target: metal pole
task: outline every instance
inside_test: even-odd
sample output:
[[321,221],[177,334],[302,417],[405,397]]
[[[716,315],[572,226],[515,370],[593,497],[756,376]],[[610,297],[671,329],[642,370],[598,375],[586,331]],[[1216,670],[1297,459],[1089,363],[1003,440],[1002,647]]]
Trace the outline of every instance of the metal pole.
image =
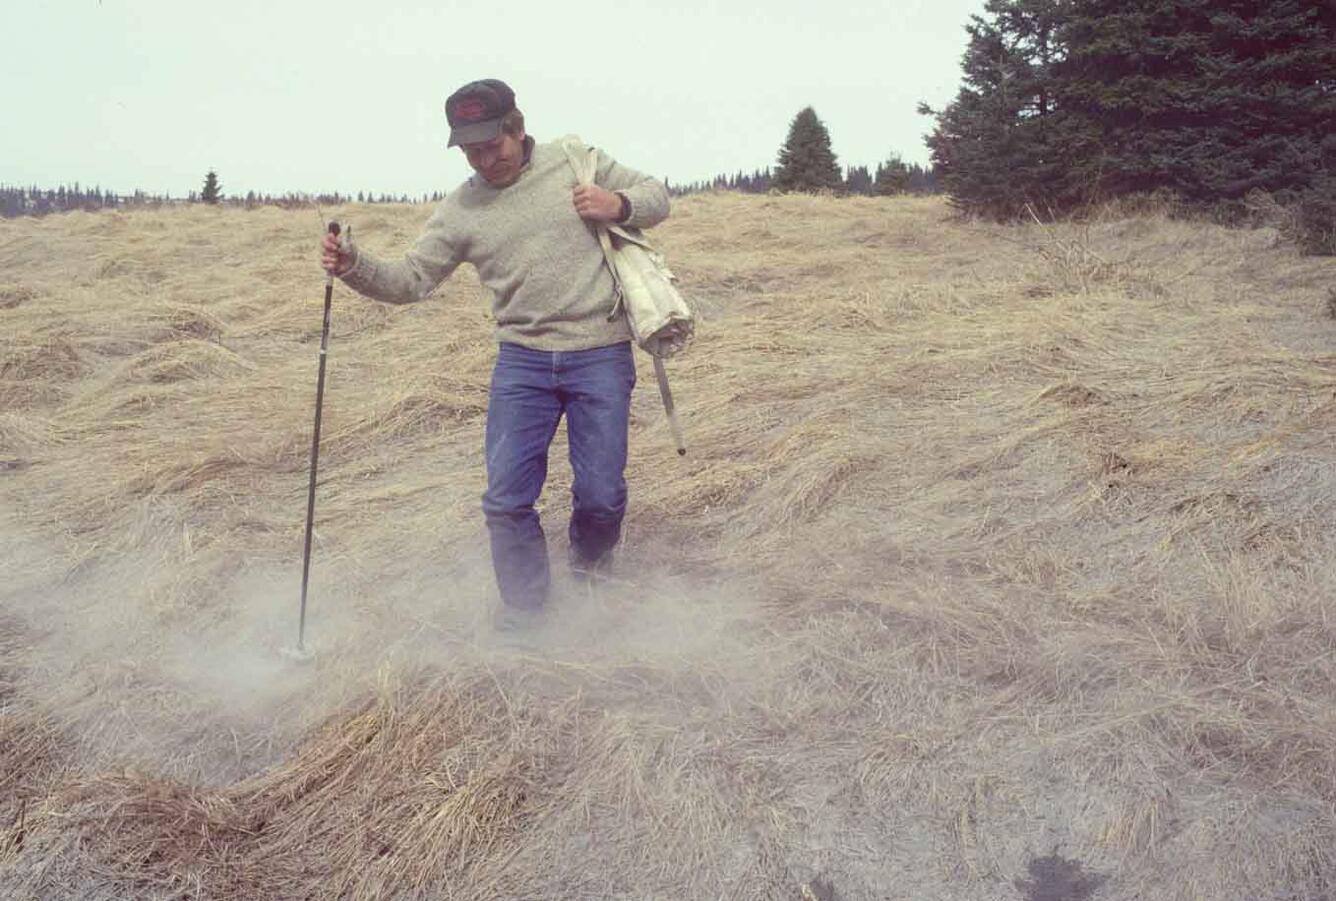
[[656,355],[652,357],[656,378],[667,417],[669,426],[678,454],[682,456],[686,455],[686,448],[680,426],[675,412],[675,408],[664,365],[662,359]]
[[[301,653],[305,653],[304,636],[312,543],[315,500],[317,480],[317,472],[328,342],[330,328],[334,275],[328,272],[325,285],[323,320],[319,359],[314,425],[312,441],[307,513],[304,544],[298,643],[296,649]],[[329,222],[328,233],[338,236],[341,228],[337,222]]]

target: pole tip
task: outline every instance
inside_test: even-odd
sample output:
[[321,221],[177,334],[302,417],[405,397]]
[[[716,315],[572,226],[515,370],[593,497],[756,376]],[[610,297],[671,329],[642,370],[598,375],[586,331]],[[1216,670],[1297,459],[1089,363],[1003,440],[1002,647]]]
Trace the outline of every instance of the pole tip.
[[286,646],[279,649],[280,656],[294,663],[305,664],[312,662],[314,659],[314,652],[300,643],[296,646]]
[[687,452],[684,447],[680,447],[676,450],[679,456],[685,456]]

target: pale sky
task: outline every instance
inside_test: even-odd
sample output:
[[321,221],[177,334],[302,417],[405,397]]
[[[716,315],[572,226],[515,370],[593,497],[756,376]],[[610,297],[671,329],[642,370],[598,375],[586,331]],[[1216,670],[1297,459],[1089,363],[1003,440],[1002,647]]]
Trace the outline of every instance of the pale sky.
[[223,0],[0,0],[0,85],[0,184],[49,187],[76,182],[127,193],[136,188],[179,196],[200,188],[206,170],[216,169],[225,194],[337,191],[420,194],[451,190],[470,173],[458,149],[448,149],[443,100],[462,83],[491,76],[510,83],[536,139],[575,133],[633,167],[677,183],[772,166],[795,113],[810,104],[828,128],[841,165],[874,165],[895,150],[908,162],[927,163],[922,137],[932,123],[914,110],[920,99],[938,107],[955,96],[968,16],[982,11],[983,0],[849,0],[839,4],[792,0],[729,4],[695,0],[608,3],[474,2]]

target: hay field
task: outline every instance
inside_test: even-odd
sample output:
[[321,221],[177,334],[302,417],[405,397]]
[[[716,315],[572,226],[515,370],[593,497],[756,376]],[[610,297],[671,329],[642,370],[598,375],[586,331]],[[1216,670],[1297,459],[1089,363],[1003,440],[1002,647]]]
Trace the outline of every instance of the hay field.
[[[1336,323],[1326,311],[1336,263],[1298,257],[1266,231],[1233,231],[1144,211],[1109,212],[1089,225],[1003,227],[952,220],[941,200],[702,195],[680,200],[658,236],[704,317],[697,346],[670,366],[690,454],[675,456],[645,357],[634,404],[630,513],[616,581],[592,593],[561,579],[551,619],[530,649],[498,643],[486,619],[494,599],[480,509],[482,425],[492,353],[486,303],[470,270],[413,307],[380,307],[336,287],[309,621],[317,661],[301,668],[277,655],[295,634],[322,291],[316,212],[191,208],[0,222],[0,895],[7,898],[412,899],[1326,899],[1336,889]],[[426,207],[352,206],[323,212],[353,224],[362,247],[399,253],[430,214]],[[570,474],[560,437],[542,506],[559,577]]]

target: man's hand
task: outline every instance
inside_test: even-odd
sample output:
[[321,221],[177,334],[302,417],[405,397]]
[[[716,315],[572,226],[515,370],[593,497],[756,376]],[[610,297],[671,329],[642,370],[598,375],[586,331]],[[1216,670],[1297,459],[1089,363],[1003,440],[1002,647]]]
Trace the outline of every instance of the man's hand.
[[587,221],[606,223],[618,222],[622,217],[622,201],[620,195],[592,184],[576,186],[573,192],[573,201],[576,211],[581,218]]
[[321,263],[326,272],[336,276],[345,274],[351,267],[353,263],[352,255],[343,247],[338,236],[326,232],[322,240],[322,256]]

